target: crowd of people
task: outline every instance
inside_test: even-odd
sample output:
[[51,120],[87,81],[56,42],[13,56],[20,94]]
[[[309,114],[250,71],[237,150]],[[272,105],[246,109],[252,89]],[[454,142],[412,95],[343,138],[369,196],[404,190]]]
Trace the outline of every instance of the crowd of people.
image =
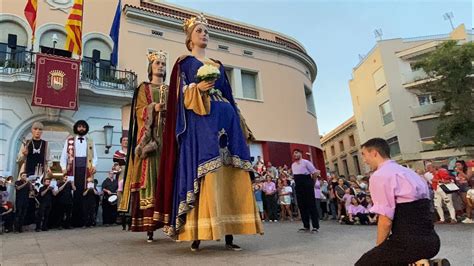
[[[26,230],[34,230],[30,226],[35,225],[34,229],[36,232],[43,231],[47,231],[52,228],[69,229],[76,227],[72,220],[72,213],[74,208],[82,210],[82,219],[81,223],[83,228],[94,227],[101,220],[103,225],[112,225],[123,221],[117,218],[117,211],[116,200],[109,200],[112,195],[117,195],[118,185],[117,179],[120,172],[116,164],[108,175],[99,188],[97,179],[88,178],[86,187],[83,192],[78,190],[73,180],[68,179],[67,175],[60,180],[49,178],[43,178],[40,184],[28,178],[26,172],[22,172],[18,180],[14,182],[12,176],[5,178],[0,177],[0,213],[3,230],[4,233],[14,232],[21,233]],[[80,193],[83,199],[79,207],[73,200],[74,194]],[[97,216],[100,206],[102,215],[100,220]]]
[[[319,174],[314,181],[314,197],[318,218],[321,220],[337,220],[341,223],[348,224],[376,224],[376,215],[369,212],[372,204],[368,189],[368,177],[360,176],[338,177],[334,172],[331,175],[325,178]],[[295,188],[295,182],[291,168],[286,165],[277,168],[270,162],[264,163],[259,156],[254,166],[254,172],[256,177],[254,180],[254,190],[255,196],[260,213],[262,221],[268,222],[291,221],[301,218],[299,211]]]
[[[335,220],[342,224],[353,225],[376,225],[378,216],[370,211],[373,204],[369,189],[370,174],[357,176],[351,175],[347,177],[332,172],[326,177],[318,176],[314,181],[314,196],[319,220]],[[446,223],[445,212],[449,214],[449,223],[454,224],[458,222],[467,223],[473,223],[472,214],[474,203],[474,177],[472,170],[464,160],[458,160],[451,172],[446,165],[437,166],[432,163],[427,163],[426,170],[418,170],[417,173],[427,182],[432,193],[431,198],[433,205],[433,218],[438,224]],[[291,168],[286,165],[278,167],[273,166],[271,162],[264,163],[259,156],[253,168],[256,177],[253,182],[255,196],[260,213],[262,221],[267,222],[292,221],[300,218],[295,190],[295,183]],[[444,185],[451,184],[456,185],[451,192]]]

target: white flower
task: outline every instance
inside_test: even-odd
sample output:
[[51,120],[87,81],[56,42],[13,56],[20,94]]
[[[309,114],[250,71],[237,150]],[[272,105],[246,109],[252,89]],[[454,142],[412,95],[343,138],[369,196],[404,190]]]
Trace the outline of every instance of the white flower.
[[197,75],[198,77],[202,77],[211,76],[220,75],[220,72],[218,68],[213,65],[209,64],[204,64],[203,66],[198,69]]

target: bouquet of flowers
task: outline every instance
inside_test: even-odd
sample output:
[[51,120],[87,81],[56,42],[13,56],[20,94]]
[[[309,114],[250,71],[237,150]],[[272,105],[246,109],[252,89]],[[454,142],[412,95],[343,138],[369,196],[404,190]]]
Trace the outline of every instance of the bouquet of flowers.
[[198,82],[205,81],[210,81],[218,79],[220,75],[220,71],[219,70],[216,66],[209,64],[205,64],[198,69],[196,77]]
[[[206,81],[213,81],[217,80],[220,76],[220,71],[216,66],[209,64],[205,64],[199,68],[197,72],[196,78],[197,82]],[[216,88],[212,88],[208,90],[209,94],[211,94],[218,90],[214,89]]]

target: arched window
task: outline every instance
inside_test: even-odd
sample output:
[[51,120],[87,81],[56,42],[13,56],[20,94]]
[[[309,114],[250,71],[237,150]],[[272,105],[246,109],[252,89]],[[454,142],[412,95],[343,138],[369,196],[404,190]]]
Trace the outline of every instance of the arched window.
[[0,22],[0,28],[2,29],[0,32],[0,67],[12,67],[14,68],[22,66],[25,59],[25,52],[27,48],[28,42],[28,33],[23,26],[14,21],[6,20]]
[[96,37],[95,36],[85,41],[84,45],[83,54],[83,77],[91,79],[99,79],[102,81],[107,81],[114,82],[114,77],[110,60],[112,51],[112,47],[103,39],[100,36]]
[[71,53],[65,50],[65,45],[67,36],[65,32],[61,30],[57,29],[50,29],[41,34],[39,41],[40,47],[40,52],[45,53],[59,55],[66,57],[71,57]]

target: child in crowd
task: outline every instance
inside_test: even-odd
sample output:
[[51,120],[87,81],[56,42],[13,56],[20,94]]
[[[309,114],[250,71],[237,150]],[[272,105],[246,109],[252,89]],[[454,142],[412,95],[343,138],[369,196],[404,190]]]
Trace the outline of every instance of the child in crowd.
[[291,204],[291,195],[293,191],[291,186],[289,186],[287,181],[288,180],[284,179],[281,181],[281,185],[279,189],[279,201],[281,208],[281,220],[285,219],[293,221],[292,217],[292,213],[290,208]]
[[256,201],[257,206],[259,211],[261,220],[264,221],[265,218],[264,215],[263,197],[262,192],[262,183],[260,179],[258,177],[255,181],[254,186],[254,193]]
[[472,220],[472,212],[474,208],[474,180],[472,177],[470,180],[470,187],[471,187],[466,193],[466,212],[467,218],[466,218],[461,222],[466,224],[470,224],[474,223],[474,220]]
[[83,205],[84,223],[86,227],[95,226],[96,222],[96,209],[97,205],[96,198],[99,194],[96,188],[95,187],[94,181],[92,178],[88,178],[87,181],[87,185],[84,192],[83,193],[84,198]]
[[36,220],[36,227],[35,231],[38,232],[41,230],[44,231],[48,231],[48,224],[51,211],[52,207],[53,195],[53,187],[50,185],[52,180],[48,179],[43,179],[43,186],[40,188],[38,197],[40,203],[38,213]]
[[367,202],[366,209],[368,210],[368,214],[369,224],[372,225],[376,225],[377,223],[377,214],[371,212],[371,207],[372,209],[373,204],[372,200],[370,196],[366,196],[366,204]]
[[343,221],[347,224],[351,225],[355,223],[359,223],[364,225],[368,225],[369,221],[367,212],[368,212],[366,208],[359,204],[358,200],[356,198],[352,198],[351,200],[351,204],[350,204],[347,209],[348,217]]

